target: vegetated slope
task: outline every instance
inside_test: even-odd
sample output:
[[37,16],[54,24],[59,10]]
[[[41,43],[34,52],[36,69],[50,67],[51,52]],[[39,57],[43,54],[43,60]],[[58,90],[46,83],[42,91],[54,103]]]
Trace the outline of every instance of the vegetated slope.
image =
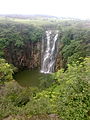
[[[3,18],[0,21],[0,119],[3,120],[4,118],[8,119],[9,118],[18,120],[23,119],[29,120],[34,118],[43,119],[51,119],[50,116],[56,116],[55,119],[59,117],[64,120],[89,120],[90,118],[90,61],[90,21],[70,20],[69,21],[65,20],[56,20],[52,21],[48,19],[43,25],[40,18],[38,26],[36,20],[31,20],[25,23],[25,20],[19,19],[13,18],[15,19],[9,18]],[[56,65],[58,72],[57,72],[46,78],[42,78],[39,88],[33,88],[29,87],[27,88],[23,88],[16,83],[13,79],[13,74],[16,68],[9,63],[11,63],[20,68],[25,68],[23,67],[30,68],[39,67],[41,62],[37,62],[40,60],[40,53],[41,49],[40,49],[42,37],[46,29],[57,29],[60,31],[60,35],[58,39],[59,44],[58,45],[58,54],[57,58]],[[7,61],[3,60],[6,59]],[[60,68],[63,67],[63,69]]]
[[[2,120],[6,117],[7,120],[8,116],[12,119],[18,119],[16,120],[25,119],[30,120],[31,118],[31,116],[33,116],[32,119],[36,118],[38,119],[42,119],[40,118],[47,120],[45,119],[53,120],[49,117],[53,115],[55,119],[59,117],[60,119],[61,120],[89,120],[90,118],[90,72],[90,57],[87,57],[84,62],[80,63],[78,62],[71,65],[69,63],[67,70],[65,71],[62,69],[52,75],[51,78],[46,80],[45,78],[41,79],[43,80],[39,88],[34,88],[30,87],[26,88],[23,88],[16,83],[15,81],[7,82],[6,81],[5,86],[2,86],[0,90],[0,119]],[[52,81],[53,81],[47,88],[46,86]]]

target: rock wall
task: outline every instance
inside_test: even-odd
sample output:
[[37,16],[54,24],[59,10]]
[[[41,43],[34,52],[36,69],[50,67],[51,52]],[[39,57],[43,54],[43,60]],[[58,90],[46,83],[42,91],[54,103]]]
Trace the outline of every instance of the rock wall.
[[16,47],[13,43],[9,44],[9,45],[8,47],[4,49],[5,57],[8,62],[13,64],[15,66],[21,69],[23,68],[30,69],[38,67],[40,67],[40,58],[41,54],[40,56],[41,52],[40,54],[41,48],[41,44],[38,40],[37,42],[28,41],[23,45],[25,46],[20,47]]

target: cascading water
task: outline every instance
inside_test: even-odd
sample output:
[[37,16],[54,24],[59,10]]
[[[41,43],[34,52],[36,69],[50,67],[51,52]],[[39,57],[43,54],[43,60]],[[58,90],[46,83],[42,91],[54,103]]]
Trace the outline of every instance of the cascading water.
[[42,60],[41,67],[41,73],[45,73],[45,74],[54,72],[55,63],[55,59],[57,50],[56,51],[56,46],[58,35],[58,31],[57,30],[53,31],[54,30],[50,30],[46,31],[46,41],[42,40],[42,56],[41,60],[42,58],[41,62]]

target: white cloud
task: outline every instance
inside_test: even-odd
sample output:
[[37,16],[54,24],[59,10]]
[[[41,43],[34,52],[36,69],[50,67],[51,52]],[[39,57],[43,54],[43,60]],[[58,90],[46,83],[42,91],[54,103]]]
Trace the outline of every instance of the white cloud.
[[87,18],[90,18],[90,9],[89,4],[90,6],[90,0],[0,0],[0,14],[44,14],[57,16],[68,17],[72,17],[85,18],[83,19]]

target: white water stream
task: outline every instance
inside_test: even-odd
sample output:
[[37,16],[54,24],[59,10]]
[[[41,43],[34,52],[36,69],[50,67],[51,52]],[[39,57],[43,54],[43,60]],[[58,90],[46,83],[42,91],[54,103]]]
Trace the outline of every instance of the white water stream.
[[[42,59],[41,72],[47,74],[47,73],[51,73],[54,72],[55,62],[55,57],[56,51],[55,53],[56,48],[56,44],[58,37],[58,31],[54,31],[54,32],[51,30],[47,31],[46,31],[46,50],[45,50],[41,59]],[[42,41],[42,46],[45,46],[44,45],[45,43],[43,42]],[[42,51],[43,51],[43,49],[44,47],[42,47]]]

